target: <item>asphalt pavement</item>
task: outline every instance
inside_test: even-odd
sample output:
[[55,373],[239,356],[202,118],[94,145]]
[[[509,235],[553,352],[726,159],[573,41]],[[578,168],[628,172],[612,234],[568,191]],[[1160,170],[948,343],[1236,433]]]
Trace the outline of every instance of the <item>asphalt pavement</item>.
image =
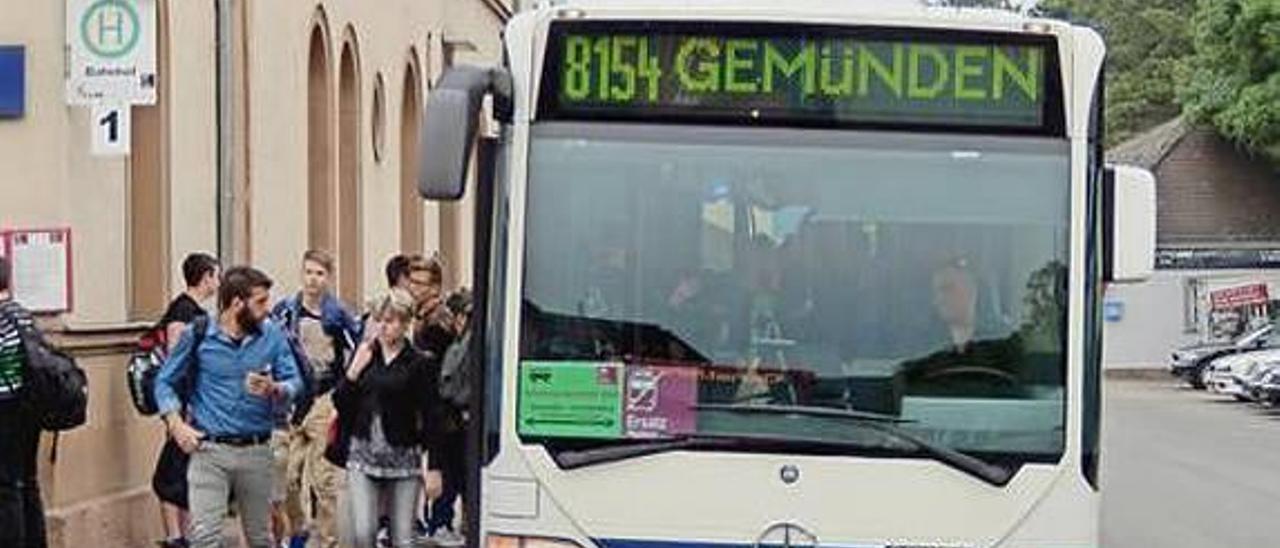
[[1180,386],[1171,378],[1167,380],[1107,380],[1104,419],[1102,530],[1102,548],[1219,548],[1280,546],[1280,520],[1275,519],[1280,506],[1280,410],[1269,410]]

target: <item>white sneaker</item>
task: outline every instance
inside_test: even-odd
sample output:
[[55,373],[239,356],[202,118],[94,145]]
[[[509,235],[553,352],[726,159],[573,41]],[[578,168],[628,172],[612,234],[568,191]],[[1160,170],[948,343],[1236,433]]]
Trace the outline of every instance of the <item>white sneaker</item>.
[[464,537],[451,529],[447,527],[443,527],[430,536],[428,542],[437,546],[444,548],[450,548],[463,546],[466,541]]

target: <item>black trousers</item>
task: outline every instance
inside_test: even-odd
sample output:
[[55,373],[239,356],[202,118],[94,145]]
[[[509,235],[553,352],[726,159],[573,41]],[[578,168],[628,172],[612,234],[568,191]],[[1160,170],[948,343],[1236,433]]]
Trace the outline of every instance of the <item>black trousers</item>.
[[46,548],[47,543],[44,516],[39,487],[35,481],[12,484],[0,485],[0,546],[16,548]]
[[465,489],[466,471],[466,430],[459,430],[446,433],[441,447],[436,449],[442,453],[437,457],[443,482],[443,487],[441,496],[427,504],[427,524],[428,532],[433,532],[441,528],[451,528],[455,516],[454,505]]
[[12,402],[4,402],[0,407],[0,548],[45,548],[47,544],[44,515],[36,473],[36,457],[40,433],[29,417],[25,417]]
[[162,449],[153,474],[152,483],[153,491],[161,501],[174,505],[184,510],[188,509],[188,495],[187,472],[190,460],[190,456],[182,450],[172,438],[168,438]]

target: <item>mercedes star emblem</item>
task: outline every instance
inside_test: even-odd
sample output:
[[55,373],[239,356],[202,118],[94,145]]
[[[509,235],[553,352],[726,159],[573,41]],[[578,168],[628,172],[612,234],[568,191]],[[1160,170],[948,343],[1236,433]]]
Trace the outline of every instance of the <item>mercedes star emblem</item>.
[[820,545],[817,536],[807,529],[794,523],[783,522],[773,524],[766,528],[757,539],[754,545],[755,548],[819,548]]

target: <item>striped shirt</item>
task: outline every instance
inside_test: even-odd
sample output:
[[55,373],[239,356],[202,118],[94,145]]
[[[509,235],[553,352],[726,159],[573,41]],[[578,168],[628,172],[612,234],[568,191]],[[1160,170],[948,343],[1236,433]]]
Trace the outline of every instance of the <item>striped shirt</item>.
[[25,355],[20,336],[20,328],[32,328],[34,323],[29,313],[12,299],[0,301],[0,401],[8,401],[14,399],[22,386]]

